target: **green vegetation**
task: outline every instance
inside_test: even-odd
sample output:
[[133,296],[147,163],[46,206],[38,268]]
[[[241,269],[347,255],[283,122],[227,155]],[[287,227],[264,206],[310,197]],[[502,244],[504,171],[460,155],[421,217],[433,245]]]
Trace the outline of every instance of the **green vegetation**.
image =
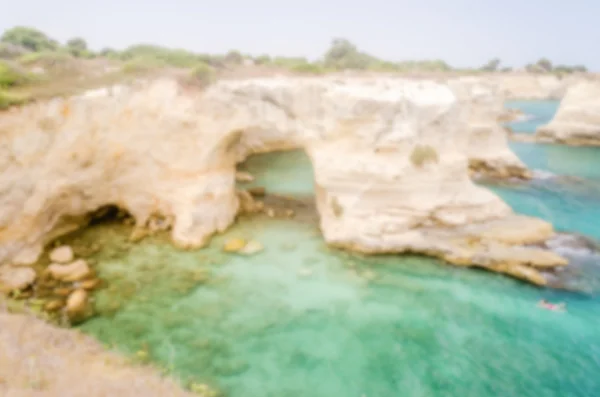
[[9,62],[4,61],[0,61],[0,89],[4,88],[8,88],[23,84],[27,82],[31,79],[28,74],[28,73],[19,69],[18,66],[10,64]]
[[431,163],[438,163],[439,159],[438,155],[435,149],[429,145],[417,145],[413,150],[410,156],[410,160],[413,165],[420,168],[426,164]]
[[70,54],[64,51],[58,50],[60,51],[49,51],[35,52],[27,53],[18,58],[18,62],[23,65],[27,66],[39,63],[46,65],[54,65],[66,62],[67,61],[72,58]]
[[191,75],[195,81],[199,82],[203,85],[208,85],[213,81],[214,77],[214,71],[212,67],[205,63],[199,63],[191,69]]
[[[344,38],[335,38],[321,59],[312,60],[302,57],[271,56],[266,54],[251,56],[234,49],[224,54],[208,54],[144,43],[132,45],[123,50],[104,48],[97,52],[92,51],[83,37],[73,37],[63,44],[36,28],[18,26],[7,30],[0,37],[0,107],[5,108],[22,102],[28,97],[62,95],[80,90],[86,85],[99,84],[108,80],[115,82],[153,71],[167,71],[189,78],[191,82],[206,85],[215,80],[221,72],[236,70],[240,66],[254,65],[269,70],[285,70],[300,74],[317,75],[346,70],[394,73],[433,73],[453,71],[474,73],[478,72],[508,72],[513,69],[503,66],[499,58],[492,59],[478,69],[455,69],[442,60],[391,61],[378,58],[361,50],[352,42]],[[553,65],[550,60],[543,58],[534,63],[526,66],[526,71],[538,73],[553,73],[559,76],[571,73],[588,71],[584,66]],[[94,57],[97,61],[87,62]]]
[[123,64],[121,70],[126,73],[143,73],[163,68],[169,65],[161,59],[149,56],[139,56],[127,61]]
[[0,39],[1,42],[8,43],[22,47],[28,50],[37,52],[41,51],[54,50],[58,49],[59,45],[57,41],[50,38],[44,33],[36,29],[28,27],[18,26],[4,32]]
[[23,104],[27,102],[27,97],[14,94],[4,91],[0,90],[0,111],[9,108],[9,107]]

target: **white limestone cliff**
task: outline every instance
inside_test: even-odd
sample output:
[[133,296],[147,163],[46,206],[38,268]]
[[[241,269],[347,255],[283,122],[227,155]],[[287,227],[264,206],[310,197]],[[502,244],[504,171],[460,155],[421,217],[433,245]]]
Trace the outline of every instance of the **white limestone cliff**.
[[500,92],[506,100],[512,100],[516,99],[525,100],[537,100],[560,99],[564,96],[568,88],[578,83],[593,78],[585,74],[574,74],[560,77],[552,74],[520,73],[501,73],[488,76],[486,79],[498,85]]
[[366,252],[419,252],[443,258],[455,264],[485,267],[544,285],[543,270],[566,264],[564,259],[549,252],[519,245],[543,241],[553,235],[552,226],[541,220],[516,216],[495,194],[472,183],[468,174],[469,127],[462,109],[464,103],[448,86],[428,81],[385,79],[284,78],[220,81],[202,93],[171,80],[153,81],[134,88],[121,88],[110,93],[30,105],[0,115],[0,263],[33,262],[45,244],[54,237],[82,224],[82,217],[104,205],[113,204],[131,212],[140,230],[159,218],[172,225],[172,240],[181,247],[201,247],[213,233],[225,229],[234,221],[239,205],[235,190],[235,164],[249,153],[301,146],[307,151],[315,171],[316,198],[323,237],[330,244]]
[[573,145],[600,145],[600,81],[589,81],[577,84],[569,88],[556,114],[549,124],[539,127],[536,133],[536,138],[542,140]]
[[493,81],[471,77],[449,80],[448,83],[460,103],[460,109],[465,120],[468,135],[467,154],[470,168],[472,172],[488,176],[503,178],[509,177],[530,178],[530,173],[525,165],[512,151],[508,145],[508,132],[499,124],[504,112],[504,100],[497,85]]

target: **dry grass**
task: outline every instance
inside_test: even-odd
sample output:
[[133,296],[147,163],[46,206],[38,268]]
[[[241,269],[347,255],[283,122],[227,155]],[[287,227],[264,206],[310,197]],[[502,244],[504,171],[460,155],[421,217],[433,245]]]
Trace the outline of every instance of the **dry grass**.
[[161,376],[158,371],[148,366],[134,365],[116,353],[107,351],[96,341],[74,330],[56,328],[32,316],[21,314],[8,314],[3,309],[0,313],[0,395],[4,397],[117,397],[139,396],[150,397],[198,396],[203,394],[185,391],[175,382]]

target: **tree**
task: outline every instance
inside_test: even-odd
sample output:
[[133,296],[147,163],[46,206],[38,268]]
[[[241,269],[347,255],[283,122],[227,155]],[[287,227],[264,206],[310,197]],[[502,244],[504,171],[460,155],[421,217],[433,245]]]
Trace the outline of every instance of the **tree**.
[[271,59],[269,55],[261,55],[257,57],[254,60],[256,64],[263,65],[267,64],[271,62]]
[[365,53],[359,51],[356,46],[346,39],[341,38],[337,38],[333,40],[329,50],[325,53],[323,61],[326,67],[331,67],[339,69],[365,69],[369,67],[369,65],[377,61],[375,58]]
[[18,26],[5,31],[3,35],[0,37],[0,41],[20,46],[32,51],[39,52],[48,50],[52,51],[58,49],[59,45],[57,41],[48,37],[45,33],[33,28],[21,26]]
[[88,49],[86,41],[82,38],[78,37],[71,39],[67,41],[66,46],[67,44],[67,48],[71,54],[77,57],[80,57],[85,55],[88,53]]
[[225,55],[225,59],[224,59],[226,63],[236,64],[240,64],[242,63],[244,58],[240,52],[236,50],[231,50]]
[[501,63],[501,61],[499,58],[495,58],[491,60],[481,68],[481,70],[494,72],[497,71]]
[[546,58],[541,58],[537,63],[536,65],[541,69],[546,72],[548,72],[552,71],[552,62]]

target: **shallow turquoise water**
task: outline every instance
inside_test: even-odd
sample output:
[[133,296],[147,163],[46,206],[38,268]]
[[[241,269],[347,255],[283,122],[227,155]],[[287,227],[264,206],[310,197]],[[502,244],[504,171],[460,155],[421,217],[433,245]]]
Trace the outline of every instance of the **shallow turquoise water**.
[[550,121],[556,112],[561,101],[550,100],[545,101],[508,101],[505,105],[507,108],[518,109],[525,113],[528,117],[524,120],[507,123],[507,124],[513,131],[521,133],[534,133],[538,126],[546,124]]
[[561,175],[577,176],[591,179],[600,179],[600,167],[598,166],[600,157],[600,148],[596,147],[571,147],[560,145],[511,142],[510,145],[513,151],[527,164],[529,168],[536,170],[542,170]]
[[[232,397],[351,397],[444,396],[595,397],[600,389],[600,301],[593,295],[580,295],[539,289],[496,274],[449,266],[428,258],[391,256],[363,257],[326,248],[314,223],[262,217],[244,221],[213,241],[208,249],[192,252],[177,251],[163,239],[153,238],[128,246],[124,231],[107,225],[85,231],[87,240],[100,241],[106,248],[99,256],[97,269],[113,286],[97,295],[97,306],[108,314],[84,323],[83,330],[132,354],[147,344],[152,360],[184,380],[206,381]],[[564,181],[548,179],[519,186],[493,188],[519,212],[540,216],[556,223],[559,228],[600,237],[600,197],[595,180]],[[312,170],[303,152],[272,153],[250,161],[246,166],[257,178],[253,185],[264,185],[272,192],[303,196],[313,193]],[[266,251],[250,257],[221,253],[220,246],[229,237],[252,238],[263,243]],[[555,313],[537,309],[536,302],[542,298],[568,303],[568,313]],[[529,164],[548,164],[544,150],[531,149],[523,159]],[[566,164],[575,164],[577,156],[569,157],[570,148],[552,155],[572,159]],[[566,166],[565,170],[585,169],[594,160],[590,155],[588,165]],[[277,172],[265,171],[265,166],[276,164]]]

